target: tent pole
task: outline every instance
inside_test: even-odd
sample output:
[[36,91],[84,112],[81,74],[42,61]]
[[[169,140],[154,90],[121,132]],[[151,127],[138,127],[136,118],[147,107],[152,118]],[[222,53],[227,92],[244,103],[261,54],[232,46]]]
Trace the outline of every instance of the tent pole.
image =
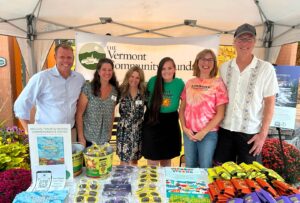
[[268,21],[268,19],[262,9],[259,4],[259,0],[254,0],[255,3],[259,11],[259,13],[261,17],[262,23],[264,23],[264,21]]
[[22,73],[22,82],[23,88],[26,86],[27,82],[27,76],[28,74],[25,62],[23,56],[24,55],[21,55],[21,59]]
[[273,38],[274,32],[274,22],[270,21],[266,21],[265,23],[266,33],[265,31],[265,36],[263,40],[263,45],[265,48],[265,60],[270,61],[270,47],[272,47]]
[[28,40],[27,41],[30,48],[32,60],[32,64],[31,71],[28,73],[30,74],[29,77],[30,77],[37,72],[36,59],[35,61],[34,52],[34,48],[35,30],[35,25],[34,27],[35,21],[35,16],[33,15],[28,15],[26,16],[27,22],[27,36]]
[[296,24],[298,25],[290,26],[290,29],[286,30],[286,31],[280,34],[275,37],[274,36],[274,40],[279,38],[287,33],[292,31],[294,29],[299,27],[300,25],[300,24]]
[[123,24],[124,23],[119,23],[114,21],[110,21],[112,22],[108,22],[110,23],[125,27],[138,30],[138,32],[132,33],[121,35],[119,36],[128,36],[138,34],[147,33],[151,33],[166,37],[172,37],[167,35],[166,35],[150,30],[144,30],[144,29],[129,25]]
[[25,30],[18,26],[12,23],[11,21],[15,20],[24,19],[24,17],[22,18],[18,18],[7,20],[0,17],[0,23],[6,23],[17,29],[22,31],[22,32],[26,33],[26,30]]
[[262,35],[263,41],[263,47],[265,47],[265,55],[264,59],[268,61],[270,58],[269,53],[270,55],[270,48],[272,45],[273,34],[274,26],[274,22],[270,21],[265,14],[262,9],[260,5],[259,4],[259,0],[254,0],[255,3],[259,11],[260,17],[262,22],[264,26],[263,37]]

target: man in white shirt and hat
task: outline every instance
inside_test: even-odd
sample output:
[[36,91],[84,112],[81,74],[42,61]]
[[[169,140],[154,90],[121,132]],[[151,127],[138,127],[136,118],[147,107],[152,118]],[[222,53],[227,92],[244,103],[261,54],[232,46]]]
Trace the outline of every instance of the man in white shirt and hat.
[[227,87],[229,99],[226,109],[225,116],[218,134],[218,142],[214,159],[216,163],[223,163],[229,161],[251,163],[255,161],[261,162],[261,151],[268,134],[268,130],[273,116],[275,103],[275,96],[278,91],[278,85],[275,70],[270,63],[257,58],[253,55],[253,51],[256,40],[256,31],[255,27],[249,24],[243,24],[237,28],[234,34],[234,46],[236,50],[237,57],[223,64],[220,69],[220,74]]

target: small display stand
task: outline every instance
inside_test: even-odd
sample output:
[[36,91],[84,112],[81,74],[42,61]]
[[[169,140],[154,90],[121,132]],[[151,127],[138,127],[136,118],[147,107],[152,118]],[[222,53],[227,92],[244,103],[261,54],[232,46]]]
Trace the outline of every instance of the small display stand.
[[69,182],[73,182],[72,148],[71,141],[71,128],[69,124],[46,125],[35,124],[33,125],[29,125],[29,132],[30,154],[31,163],[32,179],[32,184],[28,190],[29,191],[47,191],[60,190],[64,189],[66,181]]

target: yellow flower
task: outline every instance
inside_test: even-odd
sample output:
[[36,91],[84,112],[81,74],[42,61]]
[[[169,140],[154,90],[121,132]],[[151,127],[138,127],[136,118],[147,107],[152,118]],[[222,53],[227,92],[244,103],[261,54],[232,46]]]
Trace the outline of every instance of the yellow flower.
[[6,139],[7,143],[11,143],[11,138],[8,138]]

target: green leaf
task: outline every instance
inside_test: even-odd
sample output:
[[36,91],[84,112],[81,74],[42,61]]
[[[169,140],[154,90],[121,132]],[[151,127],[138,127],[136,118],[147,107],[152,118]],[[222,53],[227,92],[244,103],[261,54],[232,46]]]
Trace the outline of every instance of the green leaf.
[[12,163],[15,165],[20,163],[23,162],[24,158],[12,158],[11,160],[11,164]]

